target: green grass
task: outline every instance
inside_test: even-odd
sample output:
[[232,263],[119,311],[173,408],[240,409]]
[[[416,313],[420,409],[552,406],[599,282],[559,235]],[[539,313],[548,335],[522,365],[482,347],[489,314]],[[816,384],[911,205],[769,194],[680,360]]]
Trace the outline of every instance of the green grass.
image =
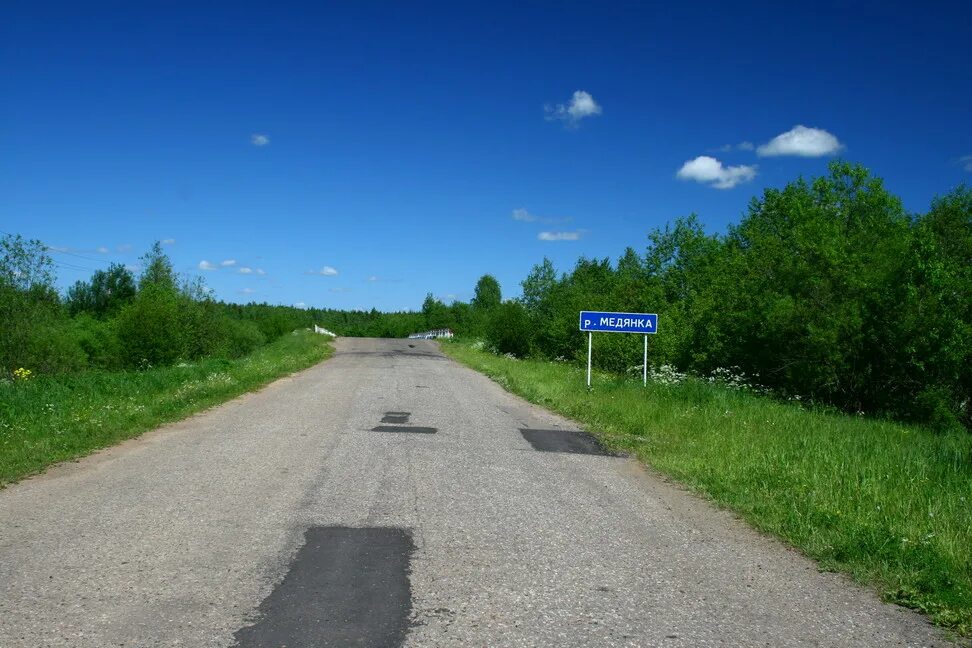
[[88,372],[62,376],[40,377],[0,384],[0,486],[37,472],[54,463],[79,457],[98,449],[138,435],[163,423],[177,420],[257,388],[279,377],[310,366],[328,357],[333,349],[327,338],[303,330],[283,337],[241,359],[231,360],[208,359],[193,363],[136,372]]
[[885,599],[925,612],[936,623],[968,637],[972,632],[972,433],[939,435],[923,428],[810,409],[693,379],[667,386],[596,373],[592,392],[586,390],[584,369],[562,363],[509,359],[473,349],[462,343],[443,343],[441,348],[450,356],[483,373],[516,394],[583,423],[611,448],[625,451],[746,518],[754,527],[779,537],[819,562],[821,569],[846,572],[859,582],[877,587]]

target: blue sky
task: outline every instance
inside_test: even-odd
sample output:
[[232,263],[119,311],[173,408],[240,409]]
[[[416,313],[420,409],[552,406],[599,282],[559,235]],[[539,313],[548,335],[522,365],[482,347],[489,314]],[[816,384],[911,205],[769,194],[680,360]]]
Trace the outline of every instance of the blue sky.
[[544,255],[565,271],[581,256],[617,258],[627,245],[644,251],[647,231],[694,211],[712,232],[738,221],[752,196],[802,175],[821,174],[834,156],[862,163],[880,175],[911,211],[925,210],[932,198],[972,178],[972,81],[972,9],[968,3],[607,3],[440,3],[186,3],[16,3],[6,4],[0,42],[0,231],[20,233],[52,245],[62,287],[113,261],[131,264],[156,240],[162,240],[178,271],[204,279],[223,300],[391,310],[419,307],[425,294],[469,299],[477,277],[486,272],[496,275],[508,297]]

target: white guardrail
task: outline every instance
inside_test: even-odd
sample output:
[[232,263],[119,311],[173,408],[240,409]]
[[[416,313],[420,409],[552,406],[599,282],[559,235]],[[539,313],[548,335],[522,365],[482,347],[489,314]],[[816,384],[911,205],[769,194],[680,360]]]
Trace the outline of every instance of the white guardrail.
[[452,338],[454,335],[451,329],[445,328],[447,329],[438,329],[417,333],[409,334],[408,339],[424,339],[447,338]]

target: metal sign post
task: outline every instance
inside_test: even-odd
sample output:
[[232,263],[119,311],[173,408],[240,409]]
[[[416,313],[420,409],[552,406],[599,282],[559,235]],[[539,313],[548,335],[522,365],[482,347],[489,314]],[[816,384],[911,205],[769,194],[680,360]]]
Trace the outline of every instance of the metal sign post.
[[657,314],[643,313],[621,313],[613,312],[581,311],[579,315],[580,330],[588,332],[588,350],[587,387],[591,388],[592,346],[592,332],[616,332],[639,333],[644,335],[643,373],[643,384],[647,386],[647,361],[648,335],[657,334]]
[[643,386],[647,386],[647,362],[648,340],[648,336],[647,333],[644,337],[644,345],[643,368]]
[[587,387],[590,388],[591,386],[591,376],[592,354],[592,334],[593,333],[589,332],[588,341],[588,347],[587,370]]

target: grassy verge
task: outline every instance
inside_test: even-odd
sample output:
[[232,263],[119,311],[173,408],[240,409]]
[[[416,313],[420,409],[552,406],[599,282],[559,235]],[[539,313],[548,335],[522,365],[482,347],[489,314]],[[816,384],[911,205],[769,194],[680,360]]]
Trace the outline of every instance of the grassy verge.
[[922,428],[808,409],[697,380],[648,385],[618,376],[596,375],[592,392],[586,390],[584,370],[568,364],[511,359],[476,350],[462,343],[442,343],[446,354],[485,374],[510,391],[581,422],[614,449],[626,451],[722,505],[737,511],[756,528],[776,535],[819,562],[823,570],[844,571],[859,581],[879,588],[885,599],[923,611],[935,622],[966,636],[972,634],[972,434],[937,435]]
[[51,464],[85,455],[97,449],[137,435],[160,424],[180,419],[254,389],[279,377],[310,366],[328,357],[333,350],[326,337],[303,331],[281,338],[246,357],[233,361],[214,359],[138,372],[89,372],[66,376],[38,377],[22,382],[0,384],[0,486],[41,470]]

